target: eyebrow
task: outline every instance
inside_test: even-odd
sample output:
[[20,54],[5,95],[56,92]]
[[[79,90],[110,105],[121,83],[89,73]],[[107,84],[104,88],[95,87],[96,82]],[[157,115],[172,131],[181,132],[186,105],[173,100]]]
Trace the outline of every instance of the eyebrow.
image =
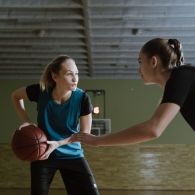
[[[64,70],[65,74],[67,72],[72,72],[73,74],[74,71],[68,70]],[[78,70],[74,72],[76,72],[76,73],[80,72]]]

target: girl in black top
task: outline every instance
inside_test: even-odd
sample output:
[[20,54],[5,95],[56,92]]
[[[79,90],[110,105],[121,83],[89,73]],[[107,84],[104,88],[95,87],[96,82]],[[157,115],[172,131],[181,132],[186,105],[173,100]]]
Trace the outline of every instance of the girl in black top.
[[153,116],[146,121],[118,132],[111,134],[103,136],[98,137],[84,133],[79,133],[75,135],[72,139],[72,141],[80,141],[88,145],[101,146],[115,145],[132,144],[148,141],[159,137],[163,132],[179,111],[180,111],[184,118],[194,131],[195,129],[195,67],[188,65],[184,65],[184,60],[181,43],[176,39],[170,39],[156,38],[147,42],[142,48],[139,54],[138,60],[139,64],[139,71],[142,78],[145,84],[158,84],[163,88],[164,92],[162,101],[154,113]]

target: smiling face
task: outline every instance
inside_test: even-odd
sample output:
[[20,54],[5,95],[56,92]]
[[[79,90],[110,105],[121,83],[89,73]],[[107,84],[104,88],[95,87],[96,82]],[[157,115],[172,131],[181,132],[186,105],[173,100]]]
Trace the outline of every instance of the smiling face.
[[58,87],[62,88],[66,90],[70,90],[72,91],[76,90],[79,78],[78,75],[78,70],[74,60],[70,59],[68,59],[61,63],[61,67],[58,73],[52,73],[52,77],[56,84],[56,87]]

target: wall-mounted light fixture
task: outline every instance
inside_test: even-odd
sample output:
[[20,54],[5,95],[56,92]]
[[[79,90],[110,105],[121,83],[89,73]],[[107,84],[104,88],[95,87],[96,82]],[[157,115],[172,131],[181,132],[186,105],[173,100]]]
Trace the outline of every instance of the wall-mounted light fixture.
[[105,90],[99,89],[90,89],[85,91],[90,95],[93,106],[93,113],[96,118],[104,118],[106,117],[106,113],[105,96]]

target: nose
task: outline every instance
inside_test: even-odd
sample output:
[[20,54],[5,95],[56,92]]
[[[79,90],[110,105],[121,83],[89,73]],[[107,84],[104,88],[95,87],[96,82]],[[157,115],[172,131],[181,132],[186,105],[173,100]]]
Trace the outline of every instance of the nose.
[[73,76],[72,81],[75,82],[76,82],[76,80],[75,76]]
[[78,75],[74,74],[73,75],[72,81],[75,82],[79,81],[78,80]]

